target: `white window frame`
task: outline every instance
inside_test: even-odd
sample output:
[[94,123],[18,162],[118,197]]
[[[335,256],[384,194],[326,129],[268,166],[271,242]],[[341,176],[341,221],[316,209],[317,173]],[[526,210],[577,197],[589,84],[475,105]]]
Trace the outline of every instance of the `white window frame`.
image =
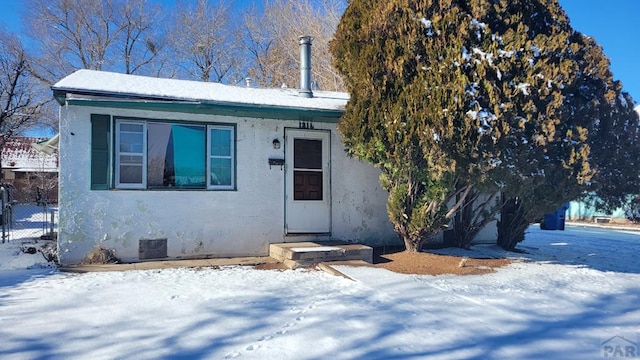
[[[115,140],[115,189],[128,189],[147,190],[147,173],[148,133],[147,120],[139,119],[116,119]],[[228,125],[217,124],[215,125],[206,125],[206,154],[205,158],[206,180],[206,190],[236,190],[236,151],[235,147],[236,135],[236,129],[234,125]],[[138,153],[132,153],[120,152],[121,124],[141,125],[143,135],[142,154]],[[120,155],[133,155],[137,156],[142,155],[142,181],[139,183],[120,183]],[[227,185],[217,185],[211,184],[211,158],[221,158],[230,160],[231,168],[231,184]],[[230,156],[211,156],[211,150],[212,140],[210,134],[212,129],[217,129],[229,131],[230,141]]]
[[[212,190],[234,190],[236,185],[235,162],[235,127],[230,125],[207,125],[207,134],[206,138],[207,144],[206,168],[207,184],[207,189]],[[231,185],[215,185],[211,184],[211,171],[210,167],[212,158],[230,159],[231,167]],[[230,156],[211,156],[211,139],[210,135],[212,129],[226,130],[230,131]]]
[[[115,147],[116,151],[115,158],[115,179],[117,189],[146,189],[147,185],[147,130],[146,121],[124,120],[116,120],[116,142]],[[142,149],[142,179],[141,183],[120,183],[120,155],[140,155],[140,153],[124,153],[120,151],[121,124],[138,125],[142,125],[142,136],[143,140]]]

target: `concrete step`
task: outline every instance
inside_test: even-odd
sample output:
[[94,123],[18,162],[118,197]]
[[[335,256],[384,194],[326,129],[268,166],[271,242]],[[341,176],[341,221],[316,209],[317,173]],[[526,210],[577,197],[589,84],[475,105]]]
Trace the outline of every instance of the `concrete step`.
[[307,267],[323,262],[354,260],[362,260],[371,263],[373,260],[373,248],[364,245],[334,241],[323,242],[278,243],[270,245],[270,256],[280,261],[286,266],[290,268]]

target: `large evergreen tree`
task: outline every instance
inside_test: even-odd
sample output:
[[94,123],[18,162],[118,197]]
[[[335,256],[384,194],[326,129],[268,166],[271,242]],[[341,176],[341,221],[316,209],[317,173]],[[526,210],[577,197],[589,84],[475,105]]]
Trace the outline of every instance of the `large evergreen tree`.
[[342,19],[331,48],[352,98],[339,125],[349,152],[380,167],[382,184],[390,193],[388,207],[390,219],[409,250],[415,250],[442,228],[457,211],[474,203],[466,197],[479,191],[488,193],[503,192],[506,200],[502,203],[515,215],[500,223],[500,244],[511,249],[523,239],[526,226],[554,205],[578,196],[593,176],[595,167],[591,166],[589,130],[602,126],[604,107],[618,108],[621,96],[619,87],[603,93],[601,89],[613,84],[602,50],[591,40],[572,30],[564,13],[555,0],[352,0]]

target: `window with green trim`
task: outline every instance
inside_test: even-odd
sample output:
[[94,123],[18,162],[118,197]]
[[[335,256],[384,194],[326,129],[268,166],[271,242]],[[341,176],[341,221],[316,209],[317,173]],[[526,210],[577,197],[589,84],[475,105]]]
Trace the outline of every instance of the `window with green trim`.
[[209,139],[208,144],[209,164],[209,181],[208,186],[211,188],[234,188],[234,182],[233,175],[234,173],[234,161],[233,156],[234,152],[233,133],[233,129],[228,127],[218,126],[209,126]]
[[116,132],[116,148],[118,153],[116,157],[116,167],[115,171],[116,177],[116,187],[121,188],[138,189],[146,187],[145,177],[146,169],[145,153],[146,143],[146,130],[145,123],[131,122],[118,122]]
[[126,119],[116,121],[116,162],[115,166],[116,188],[127,189],[210,189],[219,190],[235,188],[235,130],[234,126],[173,123]]

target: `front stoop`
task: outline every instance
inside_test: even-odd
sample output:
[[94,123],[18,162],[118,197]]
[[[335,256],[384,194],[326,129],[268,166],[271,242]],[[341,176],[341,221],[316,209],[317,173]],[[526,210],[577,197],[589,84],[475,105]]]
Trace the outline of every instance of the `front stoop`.
[[324,262],[342,261],[351,260],[361,260],[370,263],[373,261],[373,249],[365,245],[349,243],[337,241],[323,241],[321,242],[278,243],[270,245],[270,257],[282,262],[288,268],[293,269],[303,267],[309,267]]

